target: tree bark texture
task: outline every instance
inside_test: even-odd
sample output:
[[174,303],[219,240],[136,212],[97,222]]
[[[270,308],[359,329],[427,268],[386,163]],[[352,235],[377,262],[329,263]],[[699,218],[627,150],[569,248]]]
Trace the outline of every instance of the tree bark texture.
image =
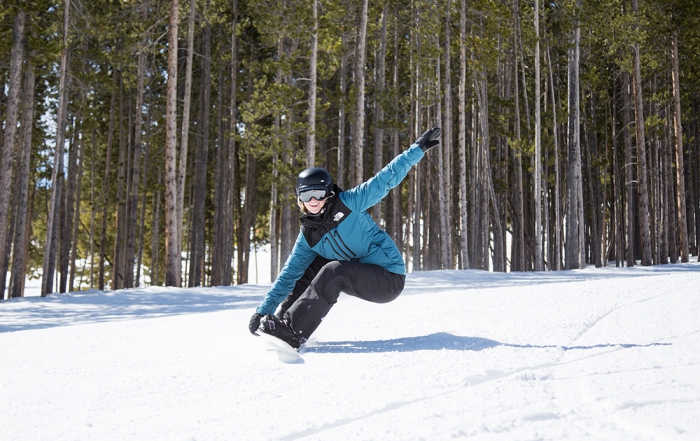
[[364,181],[363,154],[364,146],[365,112],[365,80],[366,46],[367,30],[368,0],[362,0],[360,15],[360,21],[356,39],[354,72],[355,78],[355,93],[356,97],[353,130],[352,163],[353,177],[350,185],[355,186],[360,184]]
[[579,77],[580,50],[579,46],[580,38],[580,29],[577,21],[575,22],[572,34],[572,46],[569,50],[568,91],[569,120],[568,135],[568,163],[567,186],[567,202],[568,206],[567,215],[566,269],[577,269],[585,266],[581,256],[583,245],[580,241],[580,231],[583,227],[579,221],[579,212],[582,208],[582,195],[579,189],[582,184],[580,137],[580,100]]
[[192,204],[193,217],[192,224],[192,239],[189,287],[199,286],[204,283],[204,263],[206,248],[204,231],[206,227],[205,223],[206,217],[205,208],[209,146],[211,95],[211,63],[210,59],[211,37],[211,26],[205,18],[204,32],[202,44],[203,48],[202,67],[203,80],[200,93],[200,112],[198,124],[198,131],[196,152],[194,160],[194,188]]
[[171,0],[170,9],[170,22],[168,44],[168,70],[166,106],[165,167],[165,232],[166,236],[165,267],[165,286],[181,286],[180,228],[178,212],[178,194],[176,165],[177,151],[177,69],[178,35],[178,0]]
[[309,68],[309,76],[310,82],[308,96],[308,124],[306,140],[306,167],[314,167],[316,163],[316,111],[317,89],[317,70],[318,48],[318,0],[312,0],[312,8],[313,24],[310,37],[311,41],[311,48]]
[[689,241],[687,224],[686,207],[685,168],[684,164],[683,137],[681,117],[681,105],[678,52],[678,32],[674,31],[672,37],[672,80],[674,108],[674,129],[675,145],[676,173],[676,204],[678,212],[678,222],[680,245],[680,250],[681,262],[689,262]]
[[534,203],[535,217],[534,245],[535,257],[535,271],[543,271],[542,236],[542,190],[541,151],[542,147],[541,136],[541,81],[539,27],[539,1],[535,0],[534,5],[535,48],[535,142],[534,165],[533,179],[534,185],[533,199]]
[[10,228],[10,202],[13,197],[11,189],[13,179],[15,144],[19,111],[19,99],[21,91],[21,77],[24,54],[24,31],[26,15],[24,11],[19,11],[15,17],[12,31],[13,41],[11,52],[9,80],[7,97],[5,127],[1,152],[0,173],[0,300],[4,299],[9,254],[5,251],[9,249],[8,232]]
[[[383,98],[386,77],[385,70],[386,63],[387,29],[387,23],[388,5],[385,5],[382,13],[380,33],[380,42],[375,71],[374,121],[374,136],[373,173],[376,174],[384,166],[383,162],[384,138],[384,109]],[[382,204],[378,203],[372,209],[373,218],[377,221],[381,221]]]
[[19,192],[17,196],[17,205],[18,209],[16,223],[14,243],[15,245],[12,262],[10,290],[7,297],[22,297],[26,272],[27,250],[29,223],[29,211],[28,202],[30,181],[29,177],[31,160],[32,140],[32,132],[34,116],[35,75],[33,66],[29,63],[25,70],[24,91],[22,100],[23,104],[22,127],[23,131],[21,155],[18,172]]
[[470,269],[468,235],[468,227],[469,223],[468,212],[467,167],[466,144],[467,129],[466,106],[466,81],[467,71],[466,34],[466,22],[467,0],[460,0],[460,72],[458,92],[459,105],[458,103],[459,115],[458,121],[459,127],[459,190],[460,230],[459,236],[460,242],[461,269]]

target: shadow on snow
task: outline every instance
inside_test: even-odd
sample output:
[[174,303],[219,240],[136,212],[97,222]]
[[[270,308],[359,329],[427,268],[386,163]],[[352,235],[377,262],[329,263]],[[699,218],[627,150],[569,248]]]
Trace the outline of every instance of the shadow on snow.
[[479,351],[499,346],[530,349],[528,348],[560,348],[565,351],[579,349],[590,349],[610,347],[621,347],[625,348],[659,346],[671,345],[671,343],[653,343],[644,345],[634,344],[602,344],[587,346],[530,345],[508,344],[485,338],[458,336],[448,333],[441,332],[423,336],[409,337],[387,340],[360,341],[314,342],[304,348],[304,353],[373,353],[396,352],[410,352],[426,350],[433,350]]
[[237,285],[239,286],[198,289],[156,287],[113,291],[99,291],[95,290],[61,294],[53,294],[44,298],[38,297],[29,297],[14,299],[0,303],[0,333],[65,326],[88,323],[94,323],[201,313],[247,308],[253,309],[264,297],[267,287],[260,285]]

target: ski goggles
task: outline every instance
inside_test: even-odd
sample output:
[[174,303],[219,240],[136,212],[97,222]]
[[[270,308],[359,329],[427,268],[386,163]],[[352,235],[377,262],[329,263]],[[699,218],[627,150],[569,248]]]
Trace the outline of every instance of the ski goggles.
[[306,190],[300,192],[298,196],[302,202],[308,202],[312,199],[316,199],[317,201],[321,201],[325,199],[328,195],[327,189],[324,187],[320,188],[313,188]]

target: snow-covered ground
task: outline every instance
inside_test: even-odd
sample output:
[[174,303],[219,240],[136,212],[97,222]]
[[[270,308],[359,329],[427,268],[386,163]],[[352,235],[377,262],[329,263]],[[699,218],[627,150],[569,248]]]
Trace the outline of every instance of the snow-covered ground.
[[147,288],[110,292],[94,291],[0,301],[0,440],[443,440],[463,438],[493,440],[579,439],[610,440],[700,440],[700,263],[680,265],[517,274],[498,274],[474,271],[440,271],[409,274],[405,292],[393,303],[378,306],[344,295],[303,350],[303,364],[282,364],[260,339],[248,334],[247,322],[270,285],[191,289]]

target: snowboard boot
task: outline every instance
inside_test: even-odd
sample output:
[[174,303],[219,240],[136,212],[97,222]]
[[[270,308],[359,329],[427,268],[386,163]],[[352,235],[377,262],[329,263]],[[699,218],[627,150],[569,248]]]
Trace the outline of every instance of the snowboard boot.
[[273,336],[285,342],[297,350],[306,340],[294,331],[291,326],[285,319],[281,319],[273,315],[267,315],[261,319],[260,326],[260,331]]

